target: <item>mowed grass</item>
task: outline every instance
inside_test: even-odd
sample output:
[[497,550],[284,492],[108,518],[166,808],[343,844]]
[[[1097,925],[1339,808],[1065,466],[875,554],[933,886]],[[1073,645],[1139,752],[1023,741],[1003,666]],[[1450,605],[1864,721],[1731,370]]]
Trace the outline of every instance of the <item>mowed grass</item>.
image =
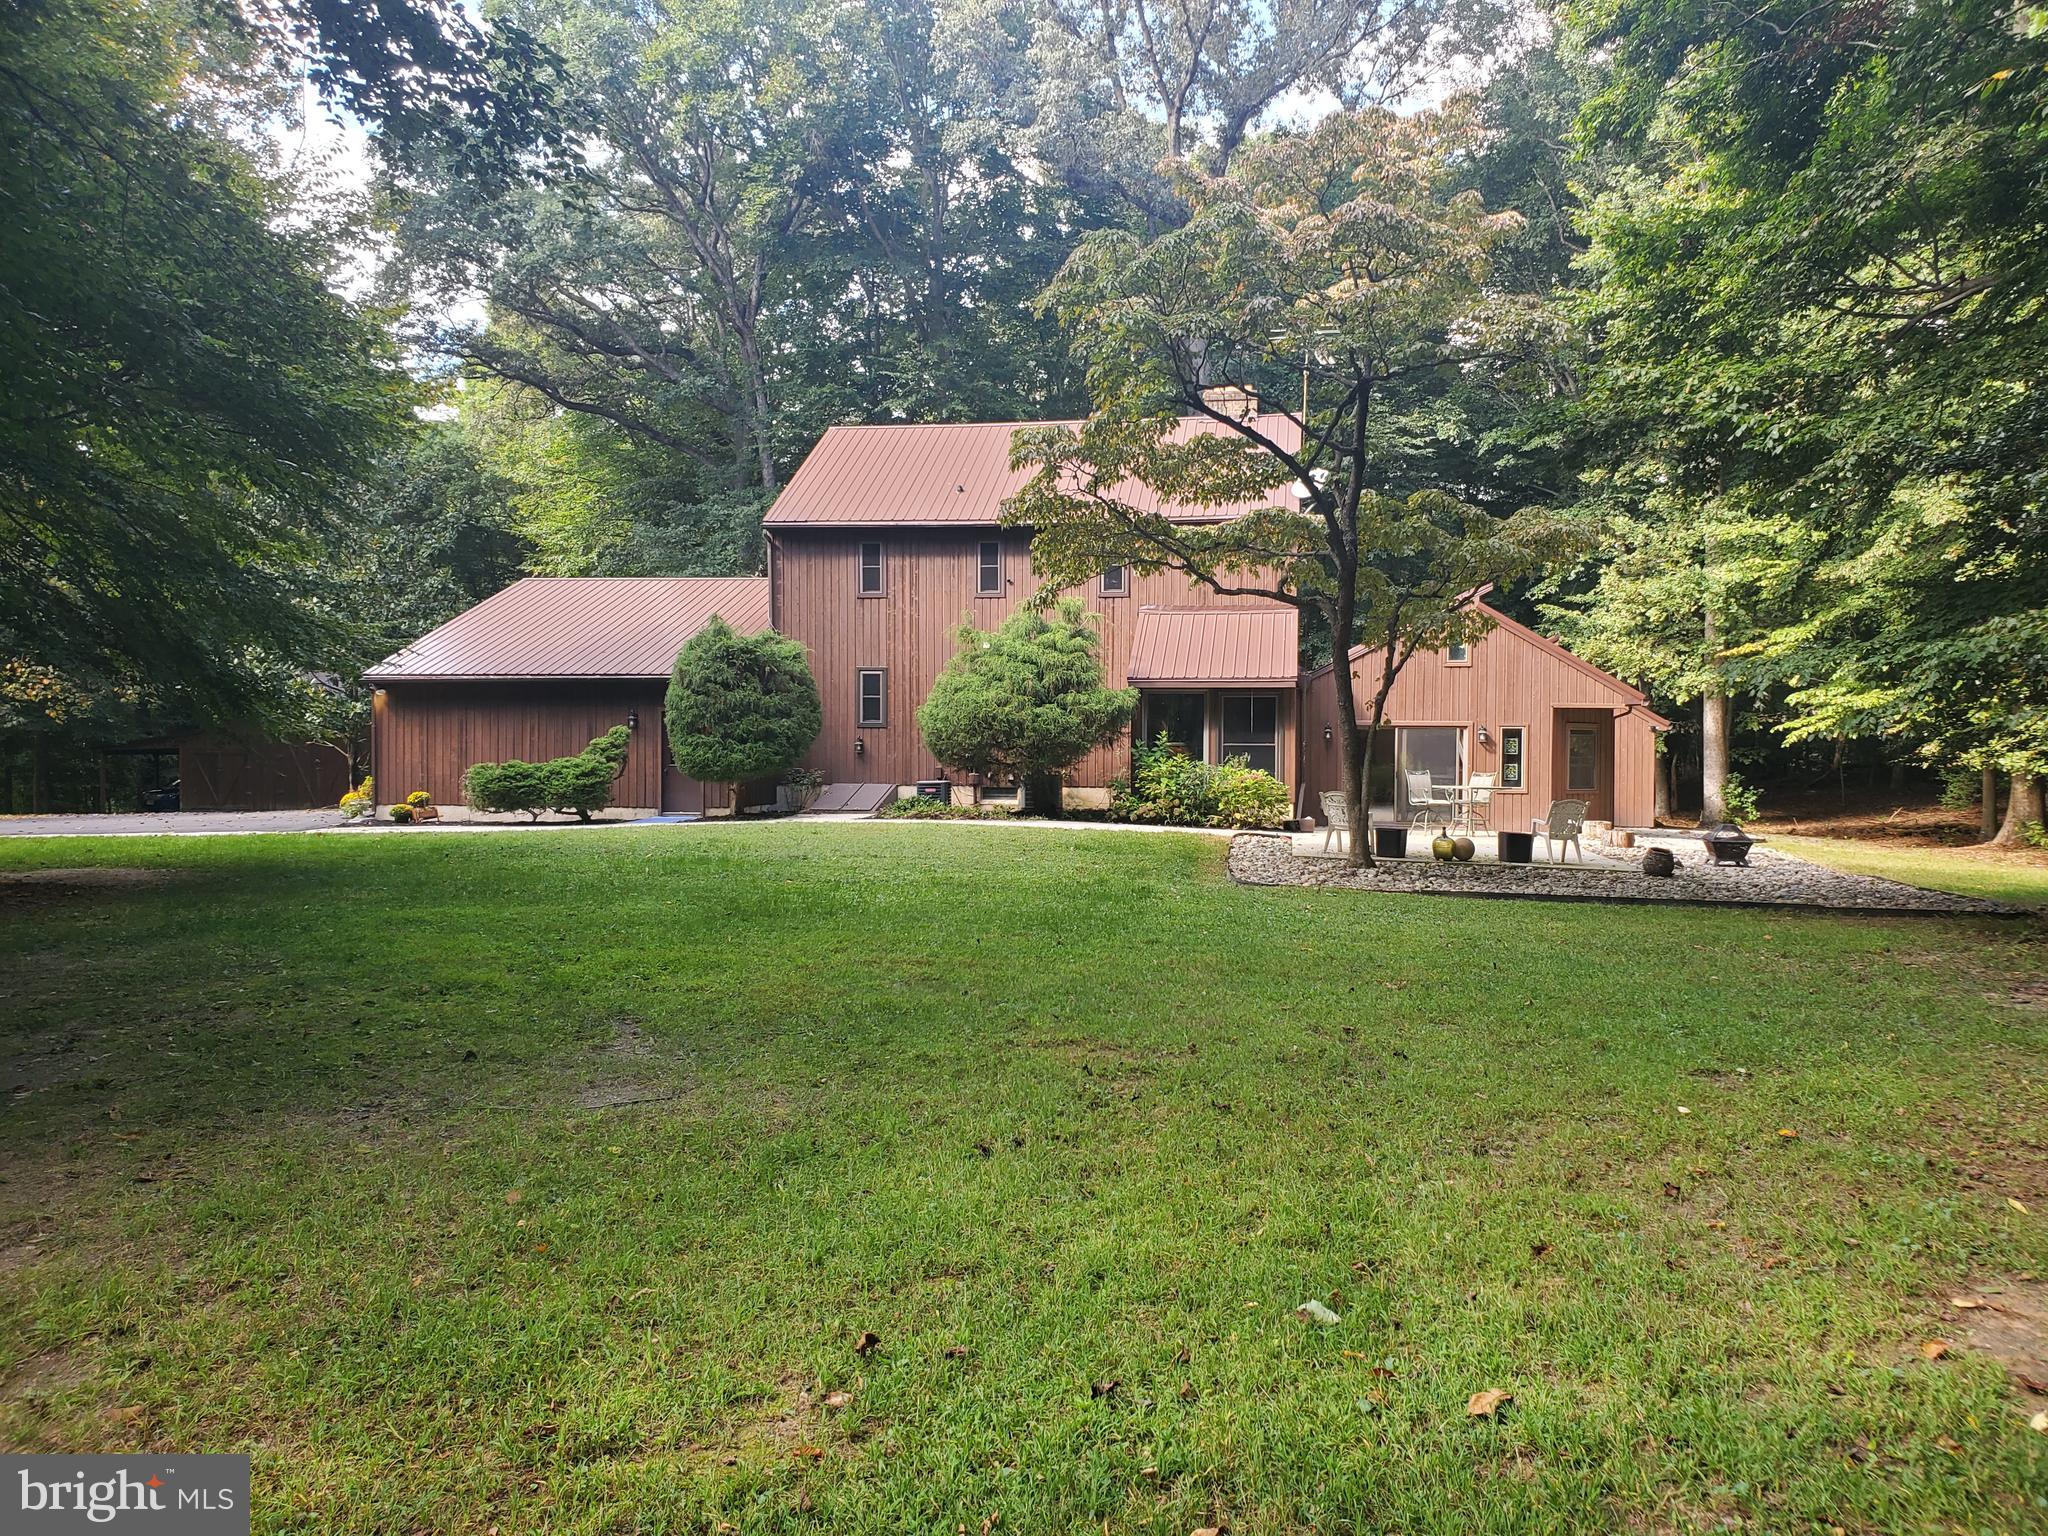
[[1852,873],[1865,874],[2022,905],[2048,907],[2048,853],[2031,849],[2002,849],[1979,846],[1953,848],[1892,844],[1872,839],[1799,836],[1770,832],[1771,846]]
[[[0,1133],[0,1442],[19,1449],[248,1450],[258,1531],[325,1532],[1291,1532],[2038,1531],[2048,1526],[2048,1435],[1948,1297],[2017,1289],[2048,1268],[2048,1058],[2038,925],[1404,898],[1231,887],[1214,839],[995,828],[784,825],[489,834],[5,843],[0,868],[137,866],[129,883],[0,886],[0,975],[13,1093]],[[1482,1389],[1514,1394],[1493,1418],[1467,1416]],[[1339,1315],[1333,1327],[1296,1318],[1311,1297]]]

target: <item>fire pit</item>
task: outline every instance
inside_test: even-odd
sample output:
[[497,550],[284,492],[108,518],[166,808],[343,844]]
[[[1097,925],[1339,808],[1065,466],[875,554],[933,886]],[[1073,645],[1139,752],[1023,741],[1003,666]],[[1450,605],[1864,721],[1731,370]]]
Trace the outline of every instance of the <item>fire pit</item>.
[[1734,823],[1723,821],[1704,834],[1702,841],[1714,864],[1746,867],[1748,855],[1754,841]]

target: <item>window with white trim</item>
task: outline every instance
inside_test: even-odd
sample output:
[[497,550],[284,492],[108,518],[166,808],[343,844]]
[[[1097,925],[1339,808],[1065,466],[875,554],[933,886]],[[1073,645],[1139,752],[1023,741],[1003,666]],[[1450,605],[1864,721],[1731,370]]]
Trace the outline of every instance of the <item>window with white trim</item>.
[[1101,574],[1100,591],[1104,596],[1119,596],[1126,595],[1128,588],[1128,568],[1121,564],[1106,566]]
[[979,542],[976,595],[1000,595],[1004,589],[1000,541],[986,540]]
[[1445,647],[1445,662],[1449,665],[1469,665],[1471,661],[1469,645],[1460,642]]
[[878,541],[865,541],[860,544],[858,558],[857,591],[861,596],[880,596],[885,592],[883,545]]

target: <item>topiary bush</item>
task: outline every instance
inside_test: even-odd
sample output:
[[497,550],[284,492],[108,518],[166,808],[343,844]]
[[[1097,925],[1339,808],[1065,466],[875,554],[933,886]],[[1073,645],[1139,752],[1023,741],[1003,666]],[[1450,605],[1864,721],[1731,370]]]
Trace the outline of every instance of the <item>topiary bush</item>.
[[621,724],[592,740],[581,753],[536,764],[518,760],[474,764],[464,776],[465,799],[474,810],[525,813],[534,821],[544,810],[573,815],[587,823],[595,812],[609,806],[617,779],[623,770],[630,741],[630,730]]
[[802,645],[771,630],[743,637],[716,616],[683,646],[676,659],[665,701],[665,717],[672,758],[679,771],[703,782],[729,785],[733,815],[741,814],[745,781],[780,778],[800,761],[822,729],[822,703]]

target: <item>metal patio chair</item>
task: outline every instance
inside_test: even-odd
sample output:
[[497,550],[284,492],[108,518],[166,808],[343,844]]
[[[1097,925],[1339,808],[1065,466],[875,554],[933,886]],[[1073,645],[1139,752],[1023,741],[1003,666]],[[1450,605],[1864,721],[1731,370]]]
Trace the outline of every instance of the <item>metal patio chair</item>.
[[1473,772],[1469,779],[1470,792],[1465,803],[1465,812],[1468,825],[1474,830],[1494,831],[1491,819],[1491,802],[1497,778],[1493,771]]
[[1405,774],[1406,792],[1412,814],[1411,829],[1427,830],[1432,824],[1448,826],[1456,815],[1456,800],[1446,791],[1438,787],[1427,770],[1406,770]]

